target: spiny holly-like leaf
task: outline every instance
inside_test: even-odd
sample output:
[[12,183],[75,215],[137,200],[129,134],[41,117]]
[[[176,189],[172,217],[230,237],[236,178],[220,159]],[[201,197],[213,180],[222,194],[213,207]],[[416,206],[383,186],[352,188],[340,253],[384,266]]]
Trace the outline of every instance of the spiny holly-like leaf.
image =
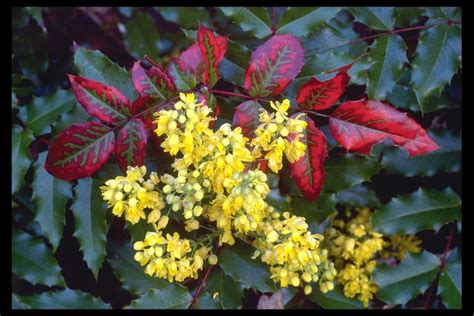
[[32,103],[20,108],[19,117],[32,132],[36,135],[42,135],[51,132],[50,126],[61,114],[70,110],[75,106],[75,100],[73,94],[64,90],[59,90],[55,93],[45,97],[37,97],[33,99]]
[[111,308],[110,304],[106,303],[99,299],[89,294],[76,290],[66,288],[65,290],[59,291],[46,292],[29,296],[17,296],[18,300],[23,303],[28,305],[33,309],[109,309]]
[[[409,157],[408,152],[401,148],[390,147],[383,149],[381,160],[382,165],[389,173],[398,173],[408,177],[419,176],[432,176],[439,172],[459,172],[461,165],[461,161],[462,145],[460,136],[456,136],[448,131],[438,134],[430,133],[430,137],[441,147],[438,150],[414,157]],[[384,144],[378,144],[372,148],[372,153],[376,152],[378,146],[384,147]]]
[[349,298],[344,295],[342,288],[338,285],[333,290],[326,293],[323,293],[320,291],[318,286],[313,286],[313,291],[309,297],[312,301],[316,303],[325,309],[363,309],[362,302],[358,300],[353,298]]
[[395,11],[393,7],[350,7],[346,9],[355,17],[355,21],[362,23],[366,25],[375,30],[392,30],[394,26],[395,20]]
[[12,271],[20,277],[25,279],[33,284],[43,284],[49,286],[66,286],[62,276],[60,268],[51,250],[43,243],[41,239],[35,237],[20,230],[13,230],[12,235]]
[[[298,187],[306,198],[312,201],[316,200],[324,183],[324,161],[327,155],[327,147],[325,138],[321,131],[317,129],[313,121],[306,116],[299,118],[309,123],[303,133],[303,137],[298,140],[305,144],[306,148],[304,156],[294,163],[290,163],[291,176],[294,180]],[[296,134],[291,134],[287,137],[290,140],[295,138]],[[296,113],[293,117],[297,115]]]
[[197,78],[201,78],[204,72],[206,67],[206,63],[203,59],[203,56],[201,52],[200,46],[198,44],[194,44],[180,54],[179,59],[182,60],[190,66],[195,74]]
[[271,281],[267,266],[261,262],[259,258],[255,259],[250,259],[255,249],[248,245],[241,242],[236,242],[236,245],[232,247],[223,247],[219,257],[219,263],[225,274],[229,276],[236,281],[242,283],[245,288],[252,288],[264,292],[276,292],[276,285]]
[[225,54],[227,47],[227,38],[222,36],[218,38],[213,34],[213,32],[202,25],[200,25],[197,35],[198,44],[204,61],[206,63],[206,67],[203,74],[203,80],[206,85],[210,87],[214,86],[220,77],[218,73],[218,67],[221,60]]
[[366,186],[359,184],[351,187],[345,190],[338,192],[335,196],[336,202],[344,205],[356,207],[361,207],[378,208],[382,205],[378,198],[375,191],[371,190]]
[[120,130],[115,146],[115,153],[121,169],[124,173],[128,166],[143,166],[146,156],[147,133],[145,124],[141,119],[136,118],[131,120]]
[[[141,267],[138,262],[134,260],[134,256],[135,252],[129,243],[121,245],[114,243],[110,243],[110,257],[109,261],[114,273],[122,283],[122,287],[133,294],[138,295],[145,293],[152,289],[156,288],[161,284],[167,282],[166,281],[153,278],[144,273],[144,267]],[[143,238],[144,234],[140,237]]]
[[48,238],[55,252],[62,238],[65,221],[65,207],[68,200],[72,198],[72,184],[52,176],[44,168],[47,152],[44,152],[39,155],[38,160],[35,165],[35,173],[32,185],[33,193],[32,199],[36,207],[36,215],[35,219],[40,225],[44,235]]
[[442,25],[420,31],[420,36],[412,64],[413,72],[412,70],[411,86],[414,90],[419,103],[422,109],[426,104],[427,97],[433,94],[439,94],[457,71],[461,63],[461,29],[459,25]]
[[124,42],[129,51],[132,53],[135,58],[141,58],[145,55],[155,58],[159,56],[158,43],[160,37],[154,21],[150,14],[140,12],[136,12],[135,16],[128,21],[125,26]]
[[242,134],[250,139],[254,138],[255,134],[254,132],[260,123],[259,120],[259,115],[262,110],[267,111],[256,101],[250,100],[242,103],[235,108],[235,110],[232,123],[234,127],[242,127]]
[[130,109],[131,107],[129,100],[118,90],[114,87],[105,85],[99,82],[78,76],[68,75],[71,83],[72,90],[77,100],[89,114],[99,119],[105,123],[111,124],[126,118],[126,117],[131,115]]
[[216,266],[212,271],[206,283],[205,290],[212,295],[217,292],[219,293],[215,300],[220,308],[225,309],[238,309],[242,307],[242,302],[243,286],[227,275],[225,275],[222,269]]
[[178,91],[185,91],[193,89],[197,85],[198,81],[192,67],[182,60],[180,59],[172,58],[168,64],[167,68],[167,72],[170,76],[171,80]]
[[221,7],[220,10],[228,17],[234,21],[242,30],[247,32],[257,38],[262,39],[272,34],[271,23],[269,15],[267,9],[260,7]]
[[74,222],[76,229],[73,235],[79,240],[80,249],[84,255],[84,259],[96,279],[105,257],[106,235],[107,232],[106,217],[107,208],[102,200],[99,187],[103,183],[90,177],[85,179],[80,179],[74,189],[75,194],[74,201],[71,206],[72,213],[74,217]]
[[341,72],[331,79],[322,82],[314,77],[301,86],[296,99],[299,106],[304,109],[325,110],[334,104],[344,92],[350,78],[346,72]]
[[191,304],[192,298],[187,288],[175,283],[168,284],[164,287],[153,289],[137,298],[130,305],[125,308],[129,309],[186,309]]
[[305,36],[313,32],[325,24],[331,19],[336,16],[340,9],[339,7],[290,7],[285,10],[278,22],[276,34],[281,34],[290,33],[296,36],[301,37]]
[[332,194],[321,193],[316,202],[311,202],[304,198],[296,197],[292,197],[290,203],[291,208],[292,212],[296,215],[305,217],[307,222],[309,226],[309,230],[314,233],[323,233],[320,231],[314,231],[314,228],[318,225],[324,222],[328,217],[336,212],[336,201],[334,195]]
[[324,166],[324,169],[326,173],[326,179],[324,189],[327,192],[338,192],[345,189],[368,180],[380,171],[381,167],[376,161],[370,158],[352,154],[347,154],[342,156],[333,156],[329,157]]
[[284,35],[276,35],[257,48],[252,54],[249,65],[246,71],[245,76],[244,89],[252,96],[275,96],[280,94],[296,76],[300,71],[304,62],[304,51],[301,41],[289,33]]
[[13,125],[12,130],[12,162],[14,163],[14,167],[11,172],[12,178],[12,194],[16,192],[23,186],[26,173],[32,162],[32,160],[28,151],[28,145],[34,140],[34,136],[28,129],[24,130],[18,125]]
[[460,309],[462,306],[462,268],[460,260],[459,262],[447,263],[443,270],[441,271],[438,288],[438,295],[441,295],[443,304],[450,309]]
[[132,71],[132,78],[135,89],[143,96],[151,96],[159,100],[164,100],[168,99],[172,96],[174,91],[174,87],[171,81],[165,71],[156,66],[152,66],[149,70],[145,70],[140,64],[140,61],[136,61],[133,66]]
[[461,204],[461,198],[449,187],[443,191],[419,188],[417,191],[411,194],[394,198],[387,204],[373,214],[372,219],[374,229],[388,235],[398,233],[413,234],[425,229],[434,229],[437,231],[441,226],[458,218]]
[[88,122],[81,124],[75,124],[66,129],[55,138],[48,154],[46,161],[45,168],[48,172],[56,177],[67,181],[90,176],[105,163],[112,152],[114,148],[115,138],[113,130],[106,126],[95,122]]
[[357,101],[350,101],[343,104],[334,111],[329,121],[331,133],[338,142],[346,149],[368,155],[373,145],[387,138],[389,138],[397,145],[402,147],[408,151],[411,157],[436,150],[440,147],[432,140],[424,129],[414,120],[410,118],[404,113],[400,112],[394,108],[381,102],[368,100],[359,100]]
[[370,99],[380,100],[386,98],[387,94],[391,92],[395,84],[399,79],[404,63],[408,62],[406,54],[407,48],[402,38],[399,35],[395,34],[391,36],[384,36],[377,38],[370,48],[368,60],[375,63],[368,69],[367,94]]
[[390,267],[384,263],[376,267],[373,274],[373,281],[380,286],[380,290],[376,295],[379,299],[389,304],[401,304],[403,305],[416,296],[425,292],[433,281],[439,271],[440,261],[434,254],[425,251],[420,254],[414,255],[408,253],[405,259],[398,265],[394,267]]
[[74,55],[74,62],[81,76],[91,79],[116,88],[124,94],[128,100],[135,100],[138,96],[138,95],[133,86],[128,71],[113,62],[99,51],[90,50],[82,47],[75,47],[77,48]]

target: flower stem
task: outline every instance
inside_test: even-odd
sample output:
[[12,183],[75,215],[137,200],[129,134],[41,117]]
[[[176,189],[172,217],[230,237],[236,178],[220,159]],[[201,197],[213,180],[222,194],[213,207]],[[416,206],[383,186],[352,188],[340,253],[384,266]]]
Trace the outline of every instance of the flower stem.
[[228,91],[212,89],[208,91],[215,94],[227,95],[228,96],[233,96],[247,99],[252,100],[257,100],[265,102],[269,102],[269,100],[263,99],[262,98],[250,97],[250,96],[238,93],[236,93]]

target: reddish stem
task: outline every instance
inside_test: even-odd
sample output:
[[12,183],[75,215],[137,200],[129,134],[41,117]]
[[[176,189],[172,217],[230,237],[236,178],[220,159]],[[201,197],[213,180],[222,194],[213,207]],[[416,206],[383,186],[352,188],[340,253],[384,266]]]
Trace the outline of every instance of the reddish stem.
[[143,57],[154,66],[160,68],[160,66],[148,56],[146,55]]
[[232,92],[228,91],[211,89],[209,92],[217,94],[239,97],[252,100],[257,100],[265,102],[269,102],[269,100],[262,99],[260,98],[252,97],[242,94]]
[[276,9],[277,8],[273,7],[272,12],[272,34],[273,36],[276,32]]
[[[207,270],[197,289],[189,306],[188,309],[192,309],[191,308],[194,304],[196,302],[197,298],[201,292],[204,285],[210,273],[215,266],[216,265],[210,265]],[[218,247],[216,250],[215,255],[218,256],[222,248],[222,246],[218,246]]]
[[[437,276],[437,280],[439,278],[439,274],[441,271],[445,266],[445,262],[447,258],[454,236],[455,232],[455,225],[453,225],[449,235],[447,243],[445,248],[441,257],[440,269]],[[437,282],[433,282],[424,305],[424,309],[428,309],[433,292],[435,288],[435,283]]]
[[300,111],[301,112],[308,113],[323,117],[330,118],[331,116],[324,114],[314,111],[305,109],[298,108],[296,109]]
[[317,53],[337,48],[347,45],[352,45],[366,40],[383,36],[396,34],[410,31],[426,29],[443,25],[462,24],[462,21],[456,21],[448,20],[446,23],[429,25],[426,25],[410,27],[393,30],[377,34],[364,37],[354,40],[349,41],[341,44],[313,51],[313,53]]

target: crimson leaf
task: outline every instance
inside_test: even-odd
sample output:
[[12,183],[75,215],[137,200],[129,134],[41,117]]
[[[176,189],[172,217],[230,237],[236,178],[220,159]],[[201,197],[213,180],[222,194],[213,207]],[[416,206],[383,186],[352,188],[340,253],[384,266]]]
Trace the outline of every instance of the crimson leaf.
[[250,139],[255,138],[255,130],[260,123],[259,118],[260,111],[264,109],[257,101],[249,100],[238,105],[235,110],[233,118],[233,126],[242,128],[242,134]]
[[136,118],[131,120],[120,130],[115,146],[115,153],[120,167],[123,172],[125,172],[128,166],[143,166],[146,156],[147,133],[145,124],[141,119]]
[[251,57],[250,62],[245,74],[245,78],[244,87],[251,96],[275,96],[281,93],[296,76],[300,71],[304,62],[304,50],[301,41],[289,33],[284,35],[275,35],[255,50]]
[[314,77],[301,86],[296,98],[297,103],[301,108],[306,109],[323,110],[328,108],[336,102],[343,93],[350,79],[350,78],[346,72],[341,72],[331,79],[322,82]]
[[407,150],[410,156],[415,156],[436,150],[440,147],[432,140],[424,129],[414,120],[403,113],[388,105],[378,101],[364,100],[350,101],[343,104],[334,111],[329,121],[330,130],[335,139],[347,150],[351,150],[368,156],[373,145],[380,142],[386,138],[390,138],[395,144]]
[[119,90],[111,86],[106,85],[100,82],[82,77],[80,76],[68,75],[71,84],[72,90],[78,101],[89,114],[99,119],[104,123],[111,124],[130,116],[130,102]]
[[222,36],[217,38],[213,33],[213,32],[202,25],[201,24],[197,33],[198,44],[204,61],[205,61],[207,67],[205,69],[203,75],[203,80],[206,85],[211,87],[215,85],[219,78],[218,70],[218,66],[220,61],[224,57],[227,46],[227,38]]
[[[303,116],[299,119],[304,120],[309,124],[303,133],[304,137],[298,139],[306,145],[306,150],[304,156],[297,161],[290,164],[291,176],[305,198],[314,201],[317,199],[324,184],[324,161],[327,156],[327,149],[326,140],[323,134],[315,125],[313,121],[306,116]],[[287,137],[290,141],[295,138],[296,134],[292,133]],[[296,113],[293,117],[297,115]]]
[[67,181],[90,176],[105,163],[113,150],[115,141],[114,133],[112,129],[102,124],[94,122],[87,122],[82,124],[74,124],[60,133],[54,140],[46,158],[45,169],[51,174],[56,177]]
[[141,96],[148,95],[152,96],[160,100],[164,100],[169,98],[173,95],[174,87],[171,81],[165,71],[156,66],[152,66],[148,71],[142,68],[139,61],[136,61],[133,66],[132,71],[132,80],[135,88]]

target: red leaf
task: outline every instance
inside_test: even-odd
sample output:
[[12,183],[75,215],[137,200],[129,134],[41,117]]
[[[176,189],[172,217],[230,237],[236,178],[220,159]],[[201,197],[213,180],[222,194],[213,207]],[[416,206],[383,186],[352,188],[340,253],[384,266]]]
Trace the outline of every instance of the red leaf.
[[425,130],[417,123],[412,118],[390,106],[378,101],[364,100],[345,102],[334,111],[329,121],[331,133],[334,137],[345,149],[368,155],[373,145],[380,142],[386,138],[390,138],[395,144],[404,148],[408,151],[410,156],[414,156],[433,151],[440,147],[430,138]]
[[343,93],[349,81],[350,77],[345,72],[341,72],[331,79],[322,82],[314,77],[302,85],[297,95],[296,101],[301,108],[306,109],[323,110],[328,108],[336,102]]
[[300,40],[289,33],[284,35],[276,35],[260,46],[252,53],[249,66],[246,71],[245,78],[244,87],[251,96],[275,96],[280,94],[296,76],[300,71],[304,62],[304,50]]
[[168,64],[167,68],[167,72],[169,75],[171,80],[178,91],[187,91],[193,89],[197,84],[199,80],[196,76],[192,67],[186,62],[180,59],[172,58]]
[[238,105],[235,110],[232,123],[234,127],[238,126],[242,128],[242,134],[250,139],[254,138],[255,134],[254,132],[260,123],[259,120],[259,116],[260,112],[263,108],[257,101],[249,100]]
[[85,109],[89,114],[99,119],[104,123],[111,124],[126,118],[126,117],[131,115],[130,108],[130,102],[119,90],[111,86],[105,85],[97,81],[91,80],[80,76],[68,75],[74,95],[78,101]]
[[206,85],[207,86],[213,87],[220,77],[218,73],[218,67],[219,63],[224,56],[227,46],[227,37],[221,36],[216,38],[213,32],[201,24],[197,33],[197,40],[203,59],[207,66],[203,74],[203,80]]
[[145,123],[141,120],[136,118],[129,121],[120,131],[118,135],[118,138],[115,144],[115,153],[120,167],[123,172],[125,172],[128,166],[143,166],[146,156],[147,132],[145,127]]
[[67,181],[90,176],[106,162],[114,148],[115,139],[114,134],[112,129],[102,124],[94,122],[88,122],[81,124],[74,124],[61,132],[54,140],[49,151],[46,159],[45,168],[49,173],[56,177]]
[[179,59],[183,61],[189,65],[193,70],[195,74],[198,78],[202,77],[206,67],[206,63],[204,59],[203,58],[200,48],[198,44],[193,44],[193,45],[184,51],[183,51],[179,57]]
[[132,80],[135,88],[139,93],[141,95],[149,95],[161,100],[169,99],[173,95],[174,87],[170,79],[166,73],[160,67],[152,66],[148,71],[142,68],[139,61],[136,61],[133,66],[132,71]]
[[[313,121],[306,116],[304,116],[299,118],[308,121],[308,125],[303,133],[304,137],[298,140],[306,144],[307,148],[304,156],[290,165],[291,176],[306,199],[313,201],[316,200],[319,195],[324,183],[324,161],[327,156],[327,150],[325,137],[321,131],[317,129]],[[296,134],[292,133],[287,137],[289,141],[295,138]]]

